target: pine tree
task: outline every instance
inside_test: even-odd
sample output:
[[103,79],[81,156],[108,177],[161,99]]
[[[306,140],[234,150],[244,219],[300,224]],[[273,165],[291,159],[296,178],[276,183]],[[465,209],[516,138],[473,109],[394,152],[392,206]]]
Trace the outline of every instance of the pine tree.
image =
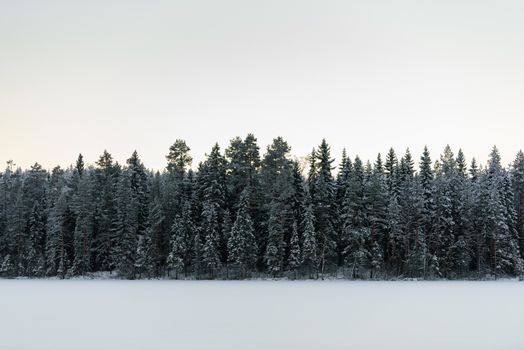
[[[161,200],[163,208],[162,209],[164,217],[165,231],[168,231],[172,224],[175,214],[181,212],[185,201],[189,200],[187,191],[188,183],[188,176],[193,159],[190,154],[190,149],[184,140],[177,139],[170,148],[167,157],[166,155],[167,164],[166,168],[167,172],[164,177],[164,186],[163,191],[157,195]],[[167,236],[163,239],[167,242]]]
[[170,173],[174,173],[178,175],[183,176],[186,170],[191,166],[192,162],[192,158],[190,154],[190,149],[187,145],[185,141],[181,139],[177,139],[172,146],[170,146],[168,155],[166,156],[167,162],[167,169]]

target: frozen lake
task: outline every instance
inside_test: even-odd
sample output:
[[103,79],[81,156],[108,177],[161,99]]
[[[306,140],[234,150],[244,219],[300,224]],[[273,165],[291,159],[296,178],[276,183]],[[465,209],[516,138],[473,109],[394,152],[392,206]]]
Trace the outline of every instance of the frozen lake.
[[226,350],[272,349],[352,349],[367,350],[446,349],[505,350],[524,349],[524,283],[513,281],[485,282],[362,282],[340,281],[178,281],[0,280],[0,349],[48,350],[159,349],[222,349]]

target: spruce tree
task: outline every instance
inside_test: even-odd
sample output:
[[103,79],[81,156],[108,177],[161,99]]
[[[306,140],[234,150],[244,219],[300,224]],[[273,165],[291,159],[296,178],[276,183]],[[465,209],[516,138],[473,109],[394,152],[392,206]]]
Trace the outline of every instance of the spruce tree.
[[109,271],[114,265],[114,259],[112,255],[114,249],[114,245],[113,229],[112,225],[117,215],[117,187],[121,170],[120,166],[114,163],[111,154],[105,150],[96,163],[97,166],[95,170],[94,200],[95,212],[94,211],[93,242],[93,268],[98,271]]
[[228,182],[229,208],[236,209],[234,205],[238,203],[240,195],[244,189],[248,187],[253,188],[256,184],[258,171],[261,164],[259,150],[257,140],[253,134],[248,134],[244,140],[239,137],[232,139],[229,146],[225,152],[227,163]]
[[370,231],[370,269],[370,278],[372,278],[384,268],[384,261],[387,243],[386,239],[387,235],[387,208],[388,204],[387,199],[387,186],[381,158],[379,153],[371,175],[365,185],[365,203]]
[[136,254],[139,237],[139,219],[137,198],[133,196],[131,180],[132,173],[126,169],[120,177],[116,195],[117,209],[117,213],[113,221],[112,228],[113,232],[112,236],[114,242],[112,245],[113,249],[112,254],[113,267],[124,277],[132,279],[136,277],[135,264]]
[[397,180],[396,175],[398,168],[398,161],[394,149],[390,148],[386,156],[385,164],[384,165],[387,185],[390,196],[394,194],[398,195],[396,184]]
[[44,259],[45,255],[45,221],[44,212],[41,205],[35,201],[29,220],[29,238],[28,242],[29,246],[27,249],[28,253],[28,263],[27,274],[31,276],[36,276],[38,277],[43,276],[45,263]]
[[293,231],[291,239],[291,243],[289,261],[288,265],[290,270],[294,273],[294,277],[297,278],[297,272],[302,265],[303,261],[301,248],[300,244],[300,240],[297,223],[295,221],[293,224]]
[[248,195],[248,191],[244,190],[241,196],[240,204],[228,243],[228,256],[229,260],[235,267],[239,269],[241,278],[245,278],[248,272],[255,264],[257,256],[257,250],[256,241],[254,235],[254,229],[252,221],[248,211],[249,200]]
[[521,255],[524,257],[524,153],[521,151],[519,151],[514,162],[510,172],[514,196],[515,209],[516,215],[516,228],[519,239],[519,243]]
[[188,239],[186,230],[183,219],[178,215],[174,218],[171,230],[170,251],[167,260],[168,268],[175,271],[175,278],[178,278],[179,273],[183,272],[186,266],[187,262],[187,253],[188,249],[187,245]]
[[331,173],[333,160],[330,155],[330,148],[326,141],[322,140],[316,155],[318,174],[317,173],[312,200],[315,217],[315,230],[317,234],[318,253],[320,273],[323,275],[327,264],[332,263],[336,266],[337,259],[335,240],[335,234],[333,224],[335,212],[334,200],[335,198],[335,183]]
[[138,237],[138,241],[137,245],[135,263],[135,270],[139,278],[144,278],[142,277],[150,278],[155,275],[155,265],[153,241],[153,228],[150,226],[148,226],[143,234]]
[[268,226],[268,241],[264,257],[264,260],[267,267],[267,270],[271,275],[276,276],[283,270],[284,246],[284,228],[282,224],[281,210],[275,202],[270,203],[270,210]]
[[303,261],[303,265],[307,270],[309,278],[314,274],[318,279],[318,254],[317,256],[318,247],[314,223],[315,219],[312,206],[306,195],[304,215],[303,224],[302,222],[303,230],[302,236],[303,238],[302,255]]
[[46,243],[47,275],[57,275],[64,279],[68,271],[70,263],[69,257],[67,255],[68,242],[65,221],[67,206],[68,188],[61,188],[58,197],[51,207],[47,222],[47,231],[48,235]]
[[522,261],[519,250],[517,233],[515,227],[515,216],[512,198],[509,189],[509,180],[505,171],[500,164],[500,154],[495,146],[491,152],[485,179],[485,187],[487,202],[485,215],[486,239],[489,253],[488,260],[491,272],[496,275],[520,274],[522,270]]
[[202,215],[203,219],[203,225],[202,229],[205,239],[202,254],[202,262],[212,278],[215,276],[217,271],[220,266],[219,240],[218,232],[219,230],[217,214],[214,206],[210,203],[205,203]]

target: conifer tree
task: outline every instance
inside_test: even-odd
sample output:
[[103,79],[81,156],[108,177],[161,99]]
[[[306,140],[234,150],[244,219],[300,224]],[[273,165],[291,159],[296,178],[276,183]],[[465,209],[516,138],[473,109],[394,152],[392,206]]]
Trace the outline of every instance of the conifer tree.
[[505,172],[500,163],[500,154],[495,146],[490,155],[487,172],[485,177],[487,196],[487,203],[485,216],[486,238],[489,251],[489,257],[488,259],[491,271],[496,275],[504,274],[521,273],[522,269],[522,260],[518,248],[518,239],[515,227],[515,218],[512,200],[509,191],[509,181]]
[[68,244],[65,222],[65,218],[67,209],[67,200],[69,189],[67,188],[61,188],[55,203],[53,204],[47,220],[47,229],[48,237],[46,242],[47,274],[50,275],[57,275],[64,278],[68,271],[70,262],[67,252]]
[[116,271],[121,278],[146,278],[175,273],[174,277],[203,278],[222,277],[222,266],[226,266],[224,277],[244,278],[256,272],[261,276],[318,277],[350,271],[351,278],[447,278],[452,279],[519,276],[524,272],[523,254],[524,226],[524,155],[521,151],[509,168],[502,167],[500,153],[494,147],[486,167],[472,159],[470,168],[466,170],[466,158],[461,150],[455,155],[448,145],[433,166],[428,149],[424,149],[417,172],[409,149],[399,160],[391,148],[383,164],[380,154],[373,165],[356,157],[353,162],[344,150],[337,177],[333,179],[330,149],[325,139],[311,155],[308,178],[303,177],[300,160],[291,158],[289,145],[281,137],[275,138],[261,160],[255,136],[249,134],[244,138],[234,138],[223,157],[217,144],[196,171],[190,169],[191,157],[184,141],[176,140],[167,157],[167,169],[164,173],[147,171],[135,151],[122,167],[105,150],[94,166],[87,166],[82,155],[67,169],[56,167],[49,172],[37,163],[24,171],[11,161],[0,175],[0,275],[4,277],[31,276],[56,276],[62,278],[104,271]]
[[380,154],[379,154],[376,161],[371,175],[366,183],[365,190],[365,203],[370,231],[370,245],[371,261],[370,265],[371,269],[370,274],[370,279],[384,268],[384,257],[386,248],[387,226],[388,217],[387,216],[387,186],[386,182]]
[[77,191],[75,202],[76,210],[76,215],[74,235],[74,259],[72,269],[72,274],[77,275],[82,275],[91,270],[91,255],[93,251],[93,247],[94,211],[94,196],[92,190],[93,186],[91,177],[87,174],[84,175],[81,169],[81,164],[77,164],[77,170],[79,175]]
[[317,254],[318,248],[314,223],[315,219],[312,206],[309,199],[307,199],[308,195],[306,197],[303,226],[303,242],[302,251],[303,265],[307,270],[309,276],[310,278],[312,273],[318,277],[318,259]]
[[27,274],[31,276],[36,276],[38,277],[43,276],[45,263],[44,259],[45,255],[45,220],[44,213],[40,204],[35,201],[29,220],[29,242],[28,240],[29,247],[27,248],[28,254],[28,263]]
[[121,170],[119,165],[114,163],[111,154],[105,150],[96,163],[94,193],[95,197],[94,202],[95,208],[94,217],[95,219],[93,229],[93,255],[92,257],[94,269],[98,271],[109,271],[114,265],[114,260],[111,253],[114,251],[113,223],[117,214],[117,195],[117,187]]
[[386,156],[385,164],[384,165],[386,178],[388,189],[390,196],[393,194],[398,195],[396,184],[397,179],[396,178],[396,173],[398,169],[398,161],[394,149],[391,147]]
[[210,274],[213,279],[215,273],[220,266],[220,256],[218,244],[219,237],[218,236],[218,230],[219,230],[217,214],[214,206],[209,203],[205,203],[202,215],[204,223],[203,224],[202,231],[205,236],[205,241],[202,253],[202,263]]
[[135,278],[135,263],[137,247],[139,236],[139,213],[138,215],[139,207],[137,203],[137,198],[132,195],[131,172],[126,170],[120,177],[116,195],[117,211],[112,227],[113,231],[113,250],[112,254],[114,263],[112,267],[116,269],[123,276],[131,279]]
[[519,239],[519,245],[521,254],[524,258],[524,153],[521,151],[519,151],[511,169],[511,180],[513,189],[516,217],[516,228]]
[[354,159],[352,174],[349,187],[344,202],[342,216],[344,220],[344,229],[346,240],[346,246],[344,253],[346,265],[350,267],[352,272],[351,274],[352,278],[361,277],[360,273],[361,269],[366,267],[369,260],[370,254],[368,249],[370,238],[370,231],[367,219],[367,215],[365,199],[365,175],[362,162],[358,156]]
[[397,198],[394,194],[388,201],[387,230],[387,242],[386,255],[385,259],[389,270],[394,276],[398,276],[400,273],[402,268],[405,251],[405,242],[402,231],[400,227],[400,213],[401,209],[398,202]]
[[407,256],[406,261],[406,272],[409,277],[414,278],[426,277],[427,261],[427,248],[425,236],[425,232],[421,230],[416,233],[414,242]]
[[203,247],[200,229],[196,228],[195,234],[192,241],[192,259],[191,257],[193,271],[196,275],[197,279],[198,278],[200,274],[203,261],[202,262]]
[[333,225],[335,210],[334,204],[335,194],[335,183],[331,173],[333,160],[330,155],[330,148],[325,140],[322,140],[316,155],[318,174],[316,178],[312,200],[315,217],[315,230],[317,234],[318,253],[320,274],[324,275],[326,264],[330,262],[336,264],[336,256],[335,234]]
[[243,190],[249,186],[252,190],[256,185],[257,175],[261,164],[257,140],[253,134],[248,134],[244,140],[239,137],[232,139],[229,146],[225,152],[226,158],[228,161],[227,165],[228,179],[228,193],[230,196],[230,206],[232,209],[234,203],[238,203],[239,197]]
[[155,274],[155,262],[153,248],[153,228],[150,226],[148,226],[145,231],[142,235],[138,236],[138,240],[136,253],[135,264],[135,270],[139,278],[145,277],[150,278]]
[[179,176],[183,176],[186,170],[191,166],[192,162],[192,158],[190,154],[190,149],[187,145],[185,141],[181,139],[177,139],[172,146],[170,146],[168,155],[166,156],[167,162],[167,170],[171,173],[177,174]]
[[175,278],[178,278],[179,273],[181,273],[185,269],[187,262],[187,253],[188,249],[187,245],[188,239],[186,229],[182,218],[178,215],[174,218],[171,230],[170,251],[167,260],[168,268],[175,271]]
[[275,202],[271,203],[268,226],[268,242],[264,258],[265,263],[268,271],[271,275],[276,276],[281,272],[283,268],[284,230],[282,224],[281,211]]
[[240,270],[241,277],[246,277],[248,270],[254,266],[257,256],[257,250],[256,241],[254,235],[254,230],[252,221],[248,211],[249,200],[248,195],[248,191],[244,190],[241,196],[240,204],[228,243],[229,261]]
[[459,149],[456,160],[457,171],[459,175],[460,176],[464,178],[467,176],[467,166],[465,157],[463,152],[462,149]]
[[343,265],[344,257],[345,242],[344,217],[344,202],[351,183],[352,167],[353,167],[351,159],[347,156],[345,148],[343,151],[341,163],[339,167],[339,172],[336,181],[336,198],[335,207],[334,224],[336,232],[335,239],[337,258],[337,265],[339,266]]
[[297,276],[297,272],[302,265],[303,261],[301,248],[300,244],[300,240],[297,223],[295,221],[293,224],[293,231],[291,239],[291,244],[289,260],[289,269],[294,273],[295,279]]
[[167,173],[164,177],[164,191],[158,194],[163,203],[163,207],[165,230],[168,231],[176,214],[181,212],[184,201],[188,200],[187,186],[188,176],[188,172],[192,164],[192,158],[190,154],[190,150],[185,141],[181,139],[177,139],[169,149],[169,153],[166,157],[167,163]]

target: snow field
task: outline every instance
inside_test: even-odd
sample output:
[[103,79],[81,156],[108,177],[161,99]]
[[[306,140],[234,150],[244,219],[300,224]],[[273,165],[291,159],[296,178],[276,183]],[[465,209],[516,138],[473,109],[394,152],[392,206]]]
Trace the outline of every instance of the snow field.
[[513,281],[481,282],[370,282],[338,281],[181,281],[50,280],[0,280],[0,349],[48,350],[161,349],[208,350],[343,349],[376,350],[382,349],[513,350],[524,349],[524,283]]

